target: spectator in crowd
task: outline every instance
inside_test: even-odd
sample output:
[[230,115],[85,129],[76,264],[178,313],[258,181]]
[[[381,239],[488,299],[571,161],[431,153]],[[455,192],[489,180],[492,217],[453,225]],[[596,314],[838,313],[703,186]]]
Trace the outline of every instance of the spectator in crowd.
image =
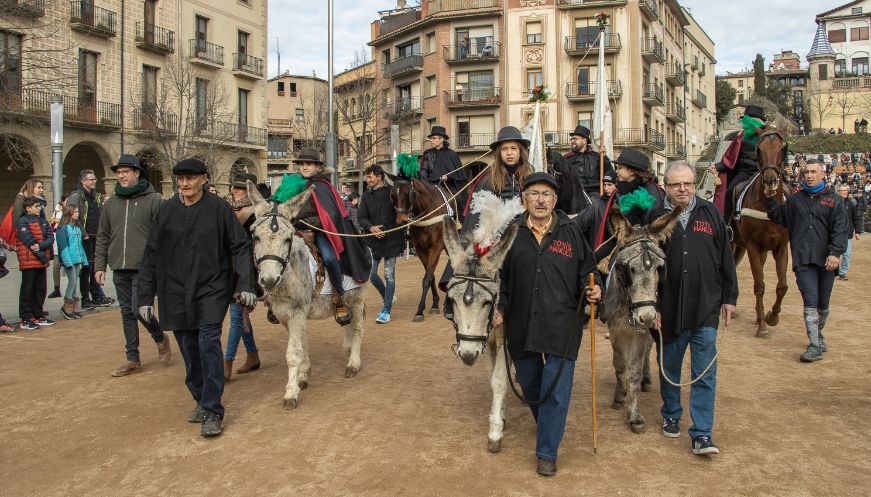
[[352,189],[350,185],[344,182],[341,186],[341,197],[343,201],[347,204],[349,200],[349,197],[352,192]]
[[43,326],[50,326],[54,323],[43,310],[46,293],[46,269],[51,261],[54,238],[48,221],[39,214],[45,202],[34,196],[23,199],[22,205],[24,212],[16,224],[17,241],[16,246],[21,276],[19,303],[20,328],[26,330],[36,330]]
[[[5,243],[0,240],[0,279],[8,275],[9,271],[5,266],[7,258]],[[1,313],[0,316],[0,333],[9,333],[17,331],[17,327],[6,322]]]
[[[61,265],[59,254],[55,254],[52,270],[54,289],[52,293],[48,295],[48,298],[57,298],[61,297],[60,289],[61,269],[62,263]],[[62,217],[67,197],[64,193],[61,197],[60,202],[56,203],[55,207],[50,220],[52,230],[53,230],[57,239],[57,230]]]
[[357,233],[363,233],[362,228],[359,223],[358,216],[359,205],[361,197],[357,192],[353,192],[348,195],[347,208],[349,217]]
[[41,203],[38,216],[46,220],[46,215],[44,209],[47,203],[44,197],[44,186],[42,181],[35,178],[30,178],[24,183],[16,196],[12,209],[12,218],[14,223],[26,213],[23,204],[25,199],[33,197],[39,199]]
[[77,296],[78,276],[81,271],[81,266],[88,263],[82,244],[82,233],[79,223],[80,214],[77,207],[71,205],[64,208],[56,233],[56,238],[58,258],[63,266],[67,277],[67,284],[64,294],[64,303],[61,310],[65,319],[78,319],[82,317],[77,311],[78,300]]
[[100,223],[100,218],[102,203],[102,197],[96,190],[97,180],[93,170],[85,169],[79,174],[79,186],[68,196],[67,203],[78,208],[80,213],[80,222],[83,234],[83,246],[88,259],[88,265],[83,265],[80,276],[81,308],[88,310],[98,306],[103,307],[111,305],[115,300],[104,294],[94,275],[94,256],[96,248],[97,233]]
[[842,184],[837,186],[837,194],[842,198],[843,204],[847,212],[846,220],[847,224],[847,242],[846,249],[842,256],[838,272],[838,278],[841,280],[849,280],[847,275],[851,261],[853,241],[859,239],[861,233],[864,233],[864,225],[863,214],[858,207],[858,203],[853,199],[848,199],[849,185]]

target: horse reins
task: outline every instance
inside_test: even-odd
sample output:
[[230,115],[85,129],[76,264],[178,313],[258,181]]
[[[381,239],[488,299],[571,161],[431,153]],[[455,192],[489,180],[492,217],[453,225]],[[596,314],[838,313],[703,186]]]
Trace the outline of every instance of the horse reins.
[[[277,212],[278,204],[272,203],[272,209],[265,216],[253,223],[250,229],[251,233],[260,225],[269,220],[270,222],[270,229],[272,233],[276,233],[280,230],[279,219],[289,224],[289,223],[282,215]],[[293,237],[288,238],[288,247],[287,254],[284,258],[270,254],[265,255],[255,260],[255,266],[259,267],[262,262],[267,261],[272,261],[277,262],[282,266],[279,274],[283,274],[291,256],[292,251]],[[279,288],[283,282],[279,282]]]

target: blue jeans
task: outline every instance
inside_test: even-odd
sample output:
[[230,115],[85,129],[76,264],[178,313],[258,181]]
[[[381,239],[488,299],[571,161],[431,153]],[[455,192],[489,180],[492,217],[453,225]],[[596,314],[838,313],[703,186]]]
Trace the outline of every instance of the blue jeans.
[[529,358],[514,360],[517,381],[521,385],[524,397],[530,401],[536,401],[546,394],[554,380],[560,367],[560,363],[564,362],[563,370],[551,397],[540,405],[529,405],[532,413],[537,422],[536,449],[537,457],[549,460],[556,460],[559,446],[564,433],[565,424],[572,392],[575,361],[570,359],[564,359],[550,355],[536,355]]
[[847,246],[845,251],[843,254],[840,266],[838,272],[838,276],[847,276],[848,269],[851,262],[852,246],[853,238],[849,238],[847,241]]
[[315,244],[321,254],[322,261],[328,276],[330,282],[333,287],[335,293],[340,296],[344,294],[344,290],[342,282],[342,270],[337,256],[334,249],[327,236],[321,233],[315,233],[314,238]]
[[391,312],[393,299],[395,288],[395,271],[396,257],[391,257],[383,258],[384,262],[384,274],[386,282],[386,286],[379,277],[378,272],[378,267],[382,258],[373,257],[373,261],[370,276],[370,280],[383,299],[383,308],[387,313]]
[[224,357],[225,360],[234,360],[240,339],[243,341],[247,353],[254,353],[258,351],[255,341],[253,332],[253,328],[249,319],[247,333],[243,331],[243,314],[241,305],[234,302],[229,305],[230,324]]
[[70,300],[74,299],[76,297],[78,286],[78,279],[81,268],[81,264],[76,264],[70,267],[64,267],[64,272],[68,281],[64,294],[64,298]]
[[[668,377],[676,383],[680,383],[683,360],[688,344],[691,352],[691,375],[694,380],[708,365],[716,354],[717,329],[712,327],[703,327],[695,331],[685,330],[671,342],[663,345],[664,357],[659,358]],[[691,437],[711,435],[714,416],[717,364],[715,363],[702,378],[691,386],[690,397],[690,413],[693,424],[688,431]],[[680,401],[680,388],[670,385],[660,374],[660,392],[663,403],[661,411],[663,418],[680,419],[683,411]]]

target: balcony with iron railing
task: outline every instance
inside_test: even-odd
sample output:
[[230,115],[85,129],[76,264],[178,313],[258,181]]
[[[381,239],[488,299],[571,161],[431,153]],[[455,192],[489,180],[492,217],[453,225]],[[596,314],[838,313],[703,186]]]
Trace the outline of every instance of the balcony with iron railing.
[[659,14],[657,5],[654,0],[639,0],[639,8],[644,15],[647,16],[649,20],[654,21],[659,20]]
[[485,107],[500,106],[502,102],[501,87],[473,87],[459,90],[447,91],[444,92],[446,106],[450,108]]
[[178,116],[172,113],[160,111],[146,106],[142,108],[135,108],[133,111],[133,128],[138,131],[146,133],[151,133],[170,136],[178,134]]
[[233,66],[232,71],[235,75],[251,79],[262,79],[264,75],[264,65],[263,60],[245,53],[233,53]]
[[208,67],[222,67],[224,64],[224,47],[222,46],[196,39],[189,39],[189,54],[190,62],[196,64]]
[[686,109],[684,105],[678,102],[672,102],[667,105],[666,112],[666,118],[670,121],[674,123],[684,123],[686,120]]
[[479,62],[498,61],[501,53],[501,43],[493,41],[492,37],[488,37],[485,42],[480,42],[476,39],[471,39],[468,46],[458,45],[449,45],[443,46],[443,56],[445,61],[449,64],[474,63]]
[[378,31],[378,37],[384,36],[394,31],[398,30],[415,22],[421,19],[421,10],[409,10],[411,11],[402,12],[383,17],[380,21]]
[[413,117],[422,113],[422,101],[420,97],[403,97],[394,102],[388,102],[385,106],[384,116],[389,119],[396,120]]
[[92,3],[81,0],[72,0],[70,3],[70,28],[76,31],[100,37],[107,38],[116,36],[116,13],[112,11],[96,6]]
[[679,142],[669,142],[667,145],[665,154],[667,159],[686,159],[687,155],[686,152],[686,148],[684,144]]
[[194,136],[200,140],[206,141],[210,141],[219,146],[223,146],[232,144],[247,145],[255,147],[266,147],[268,134],[266,129],[228,122],[214,122],[216,123],[203,122],[196,125],[194,129]]
[[428,11],[429,15],[444,12],[467,10],[471,10],[489,8],[495,8],[499,7],[499,0],[427,0],[428,6]]
[[642,101],[646,104],[652,106],[664,106],[664,92],[661,84],[642,84]]
[[650,128],[621,128],[617,130],[614,139],[614,144],[623,147],[632,147],[650,151],[660,151],[664,150],[666,146],[664,136],[657,131]]
[[667,68],[666,81],[674,87],[679,87],[685,85],[687,76],[686,71],[683,67],[681,63],[676,62]]
[[456,139],[453,144],[457,150],[488,150],[491,143],[496,140],[496,135],[493,133],[471,133],[461,134],[463,133],[456,135]]
[[707,96],[699,90],[696,90],[692,99],[692,102],[696,105],[702,108],[707,108]]
[[564,9],[588,8],[599,7],[613,7],[627,5],[627,0],[557,0],[557,8]]
[[422,71],[423,67],[423,56],[419,54],[413,54],[398,58],[384,65],[383,70],[385,77],[391,78],[399,75]]
[[175,53],[175,43],[174,32],[165,28],[159,27],[149,23],[143,23],[137,22],[136,27],[135,42],[138,48],[158,53],[167,54]]
[[664,61],[663,54],[663,46],[661,41],[654,37],[650,38],[643,38],[641,41],[642,45],[641,50],[642,59],[649,63],[661,63]]
[[[580,83],[566,83],[565,95],[571,101],[582,101],[595,99],[597,84],[596,80]],[[621,81],[617,80],[606,80],[609,99],[619,98],[622,94],[622,90]]]
[[0,0],[0,12],[5,12],[11,15],[14,15],[22,17],[37,18],[41,17],[45,15],[45,8],[46,0]]
[[[584,36],[580,37],[570,36],[565,37],[564,44],[564,49],[567,54],[572,55],[589,55],[594,56],[598,54],[599,40],[598,35]],[[604,50],[606,54],[615,53],[619,52],[622,47],[620,33],[603,33],[604,44]]]

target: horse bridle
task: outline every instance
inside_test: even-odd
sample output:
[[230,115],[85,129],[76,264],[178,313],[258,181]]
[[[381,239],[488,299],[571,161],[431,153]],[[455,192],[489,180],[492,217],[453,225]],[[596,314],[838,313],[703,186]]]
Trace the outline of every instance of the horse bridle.
[[[278,204],[273,203],[270,211],[265,215],[253,223],[250,230],[253,233],[260,225],[269,220],[270,224],[270,229],[272,233],[277,233],[280,228],[280,222],[286,224],[285,228],[293,229],[292,225],[285,217],[278,213]],[[287,254],[283,258],[275,255],[269,254],[263,256],[255,260],[255,266],[259,267],[260,264],[265,261],[272,261],[277,262],[282,266],[279,274],[283,274],[289,262],[292,250],[293,240],[293,235],[288,240]]]
[[453,348],[459,347],[459,341],[475,341],[486,343],[489,339],[493,326],[493,320],[495,313],[498,296],[498,290],[491,290],[485,283],[498,284],[498,277],[481,277],[473,275],[478,265],[479,259],[477,255],[472,259],[468,274],[454,274],[447,288],[448,294],[453,287],[462,284],[466,285],[463,295],[463,303],[467,305],[474,303],[474,290],[475,286],[482,288],[490,297],[490,309],[488,314],[486,331],[486,335],[468,335],[460,333],[456,321],[452,320],[453,326],[455,330],[456,343]]
[[[394,183],[395,188],[402,184],[406,183],[409,185],[408,200],[408,209],[396,207],[395,210],[397,214],[407,214],[410,220],[414,219],[413,211],[418,193],[414,185],[413,180],[409,179],[397,179]],[[397,197],[399,193],[397,187]]]
[[[653,267],[653,255],[663,260],[665,259],[664,255],[649,238],[642,237],[627,244],[619,248],[616,255],[613,271],[616,271],[619,282],[624,292],[625,299],[629,302],[629,307],[630,311],[645,307],[655,307],[657,302],[654,300],[632,301],[629,292],[629,287],[631,283],[631,277],[627,263],[638,257],[642,257],[642,264],[647,271]],[[641,243],[642,248],[641,252],[633,257],[621,262],[615,262],[619,257],[619,253],[628,247]],[[634,315],[631,311],[628,319],[630,326],[636,326]],[[662,271],[659,277],[660,281],[665,280],[665,267],[664,265]]]
[[771,130],[765,131],[760,135],[760,139],[756,147],[757,159],[758,157],[759,143],[762,143],[763,139],[770,136],[777,136],[783,143],[783,147],[781,148],[782,156],[780,165],[772,164],[761,165],[760,171],[763,176],[765,172],[769,170],[773,170],[778,173],[778,175],[783,182],[786,178],[785,166],[787,162],[788,150],[788,145],[784,139],[783,136],[778,130],[773,129]]

